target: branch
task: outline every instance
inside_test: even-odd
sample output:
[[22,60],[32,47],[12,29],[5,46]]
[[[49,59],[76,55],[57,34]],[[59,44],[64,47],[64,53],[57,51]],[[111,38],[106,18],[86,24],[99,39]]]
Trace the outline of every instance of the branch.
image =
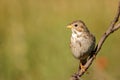
[[113,30],[114,31],[118,30],[120,27],[120,23],[114,27]]
[[96,55],[98,53],[102,46],[107,37],[113,32],[113,27],[114,29],[115,25],[118,21],[120,14],[120,1],[119,3],[118,10],[116,15],[114,19],[108,29],[103,35],[100,40],[98,44],[97,50],[96,51]]
[[91,55],[91,56],[84,66],[85,66],[85,71],[81,70],[77,71],[79,72],[75,74],[71,77],[71,80],[79,80],[81,76],[85,73],[92,63],[94,61],[95,57],[101,49],[102,46],[105,41],[109,35],[120,28],[120,23],[117,24],[118,20],[119,20],[120,12],[120,1],[119,4],[116,16],[115,16],[113,21],[111,23],[109,27],[103,35],[97,45],[95,49],[92,53],[94,55]]

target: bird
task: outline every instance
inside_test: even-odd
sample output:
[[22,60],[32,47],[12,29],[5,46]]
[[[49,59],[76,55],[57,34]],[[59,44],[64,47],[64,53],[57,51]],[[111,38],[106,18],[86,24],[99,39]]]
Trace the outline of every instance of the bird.
[[74,21],[71,23],[67,25],[67,28],[71,29],[72,34],[70,40],[70,47],[73,55],[76,59],[80,60],[80,63],[79,68],[83,71],[85,71],[85,66],[84,66],[88,59],[92,53],[93,49],[94,51],[96,41],[95,36],[91,33],[90,32],[84,22],[80,20],[75,20],[77,21]]

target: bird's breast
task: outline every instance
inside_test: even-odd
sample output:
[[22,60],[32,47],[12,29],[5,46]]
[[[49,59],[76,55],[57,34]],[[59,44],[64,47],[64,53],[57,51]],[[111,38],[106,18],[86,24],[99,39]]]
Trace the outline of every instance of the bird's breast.
[[90,47],[92,44],[91,45],[91,40],[89,38],[81,36],[82,37],[78,36],[80,37],[75,36],[71,36],[71,48],[73,55],[77,58],[79,58],[86,54],[89,54],[90,48]]

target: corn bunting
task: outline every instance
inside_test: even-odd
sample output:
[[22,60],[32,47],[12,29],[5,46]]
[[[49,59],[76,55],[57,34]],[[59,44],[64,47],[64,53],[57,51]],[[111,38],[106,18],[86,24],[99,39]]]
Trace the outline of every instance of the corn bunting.
[[75,58],[79,59],[80,61],[80,70],[81,68],[84,72],[85,71],[84,66],[87,60],[91,54],[94,49],[95,45],[95,39],[94,35],[90,33],[90,32],[83,21],[79,20],[78,20],[76,21],[75,21],[68,25],[67,28],[70,28],[72,32],[71,38],[70,45],[71,50]]

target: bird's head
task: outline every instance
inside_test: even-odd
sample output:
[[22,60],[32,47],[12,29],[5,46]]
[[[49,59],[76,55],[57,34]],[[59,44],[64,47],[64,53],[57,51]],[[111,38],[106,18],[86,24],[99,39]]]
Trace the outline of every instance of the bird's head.
[[89,32],[89,31],[86,26],[84,22],[80,20],[76,20],[78,21],[74,21],[67,26],[67,28],[71,29],[73,33],[80,33],[85,32]]

